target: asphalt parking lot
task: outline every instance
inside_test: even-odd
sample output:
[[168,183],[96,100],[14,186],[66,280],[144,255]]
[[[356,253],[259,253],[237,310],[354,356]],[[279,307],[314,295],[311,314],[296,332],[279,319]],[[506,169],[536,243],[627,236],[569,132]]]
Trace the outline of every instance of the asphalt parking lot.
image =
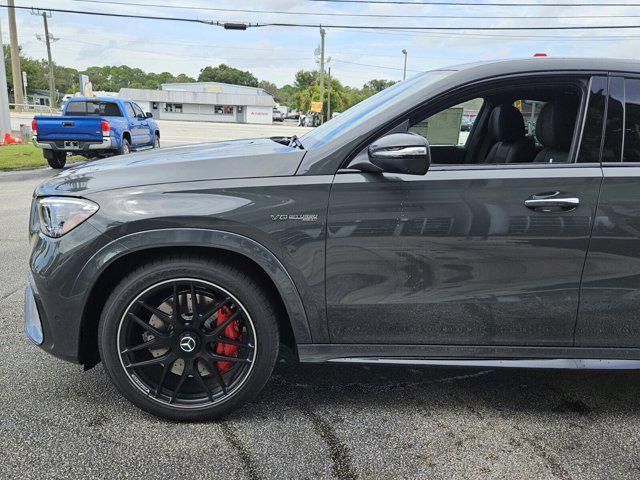
[[84,373],[81,367],[54,359],[30,344],[22,334],[22,289],[26,280],[28,249],[26,227],[32,189],[52,173],[49,169],[29,172],[0,173],[0,479],[59,478],[187,478],[308,479],[323,478],[366,479],[389,478],[428,479],[471,478],[566,479],[640,478],[640,374],[634,373],[531,371],[512,370],[279,365],[261,396],[220,423],[177,424],[162,421],[136,409],[117,393],[100,366]]

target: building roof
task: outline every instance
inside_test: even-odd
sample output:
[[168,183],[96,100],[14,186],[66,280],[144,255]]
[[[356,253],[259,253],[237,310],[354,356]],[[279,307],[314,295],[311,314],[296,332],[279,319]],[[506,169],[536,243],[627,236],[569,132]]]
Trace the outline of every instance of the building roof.
[[241,94],[219,93],[209,93],[186,91],[172,90],[134,89],[124,88],[119,91],[118,98],[139,101],[193,104],[218,105],[239,105],[271,107],[275,106],[275,102],[272,96],[268,94]]
[[229,84],[218,82],[183,82],[181,83],[166,83],[161,85],[161,90],[195,91],[206,93],[225,93],[229,94],[262,95],[267,94],[264,89],[257,87]]

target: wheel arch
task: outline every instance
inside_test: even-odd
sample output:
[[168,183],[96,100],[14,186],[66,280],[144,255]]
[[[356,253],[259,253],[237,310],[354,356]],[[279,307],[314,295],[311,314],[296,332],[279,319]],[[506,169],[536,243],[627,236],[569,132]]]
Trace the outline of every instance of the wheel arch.
[[297,344],[311,343],[311,334],[306,310],[297,287],[285,267],[267,248],[251,239],[240,235],[226,232],[194,229],[165,229],[132,234],[110,243],[101,249],[87,264],[77,279],[73,290],[86,292],[80,330],[79,361],[89,369],[99,361],[97,354],[97,332],[100,313],[114,285],[125,275],[139,266],[164,253],[207,256],[229,262],[259,278],[259,282],[264,285],[274,302],[280,326],[282,344],[297,358]]
[[131,146],[132,141],[130,132],[126,130],[122,132],[122,139],[126,139],[129,143]]

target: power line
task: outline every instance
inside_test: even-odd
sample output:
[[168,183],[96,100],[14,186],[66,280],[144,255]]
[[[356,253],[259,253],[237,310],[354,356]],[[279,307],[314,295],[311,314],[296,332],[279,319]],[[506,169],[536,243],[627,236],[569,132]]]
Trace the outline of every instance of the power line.
[[[441,32],[431,32],[427,31],[419,32],[403,31],[400,27],[395,30],[377,31],[373,30],[361,29],[363,33],[379,35],[390,35],[407,37],[430,38],[436,38],[449,39],[455,37],[485,39],[497,39],[524,40],[532,42],[539,42],[540,40],[561,41],[582,41],[586,42],[609,41],[640,40],[640,35],[614,35],[588,36],[550,35],[538,35],[534,37],[522,35],[496,34],[487,33]],[[349,32],[353,32],[355,29],[345,29],[335,28],[334,30]]]
[[[125,18],[132,18],[152,20],[160,20],[186,22],[195,23],[199,23],[216,26],[224,26],[224,24],[217,21],[178,17],[168,17],[145,15],[124,14],[78,10],[42,7],[12,6],[12,8],[23,10],[63,13],[87,15],[94,16]],[[5,4],[0,4],[0,8],[9,8],[9,6]]]
[[[364,66],[369,67],[386,69],[393,70],[398,70],[402,72],[403,68],[394,67],[377,65],[363,63],[347,61],[337,59],[333,58],[332,61],[345,64],[349,64],[359,66]],[[425,70],[415,70],[407,69],[407,71],[419,73]]]
[[639,7],[640,3],[608,3],[604,4],[600,3],[534,3],[510,2],[478,3],[473,2],[453,1],[454,2],[424,0],[420,1],[402,0],[306,0],[312,2],[337,3],[364,4],[411,5],[420,6],[429,5],[446,6],[499,7],[596,7]]
[[[445,19],[513,19],[513,16],[497,15],[444,15],[422,14],[388,14],[335,12],[267,10],[243,9],[211,7],[206,7],[186,5],[181,6],[151,3],[124,2],[109,0],[72,0],[73,2],[126,6],[136,6],[171,9],[186,10],[230,12],[235,13],[270,14],[304,16],[350,17],[391,18],[422,18]],[[615,15],[560,15],[525,17],[518,18],[544,19],[584,19],[607,18],[639,18],[640,15],[627,15],[617,14]]]
[[264,23],[260,23],[259,26],[294,27],[316,28],[320,26],[326,28],[359,29],[384,30],[396,30],[401,29],[409,31],[420,31],[424,30],[435,31],[456,31],[460,30],[475,31],[548,31],[571,30],[599,30],[622,29],[639,29],[640,25],[599,25],[577,26],[521,26],[508,27],[510,26],[498,27],[450,26],[416,26],[404,27],[375,25],[371,26],[361,25],[348,25],[316,24],[290,23],[280,22],[268,22]]
[[[25,10],[39,10],[51,12],[122,18],[130,18],[198,23],[227,28],[244,30],[248,28],[271,26],[276,27],[285,27],[316,28],[320,27],[329,28],[387,30],[398,30],[398,26],[368,25],[345,25],[277,22],[251,23],[241,24],[191,18],[175,17],[168,17],[100,12],[66,9],[14,6],[13,8]],[[457,31],[461,30],[472,31],[549,31],[572,30],[589,30],[640,29],[640,25],[589,25],[585,26],[550,26],[496,27],[453,26],[449,27],[439,26],[419,26],[401,27],[405,30],[414,31]],[[358,0],[339,0],[343,1],[350,1],[354,3],[365,3]],[[1,8],[8,8],[7,4],[0,4]],[[337,0],[320,0],[324,1],[339,1]]]

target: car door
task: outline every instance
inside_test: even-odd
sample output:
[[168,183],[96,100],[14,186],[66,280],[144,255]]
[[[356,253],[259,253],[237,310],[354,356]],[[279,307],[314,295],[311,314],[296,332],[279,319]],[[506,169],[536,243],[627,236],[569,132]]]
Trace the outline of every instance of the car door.
[[[573,342],[581,277],[602,176],[598,158],[601,133],[604,77],[586,78],[582,112],[587,108],[586,121],[578,120],[569,164],[450,165],[434,163],[425,175],[379,174],[343,170],[336,175],[329,202],[326,259],[326,299],[329,332],[333,343],[459,345],[571,346]],[[567,211],[525,207],[525,201],[546,198],[555,192],[564,199],[579,199],[578,207]],[[580,127],[585,129],[580,146]]]
[[138,122],[139,130],[139,145],[147,145],[151,144],[151,133],[150,128],[149,121],[146,117],[142,109],[135,103],[131,102]]
[[136,116],[135,111],[131,102],[125,102],[125,111],[129,127],[129,131],[131,136],[131,140],[132,146],[137,146],[140,142],[140,131],[139,120]]
[[579,347],[629,347],[616,349],[617,356],[639,355],[628,348],[640,348],[640,322],[638,316],[640,309],[640,76],[614,76],[609,79],[610,94],[607,111],[605,136],[602,155],[604,178],[588,256],[585,267],[575,342]]

